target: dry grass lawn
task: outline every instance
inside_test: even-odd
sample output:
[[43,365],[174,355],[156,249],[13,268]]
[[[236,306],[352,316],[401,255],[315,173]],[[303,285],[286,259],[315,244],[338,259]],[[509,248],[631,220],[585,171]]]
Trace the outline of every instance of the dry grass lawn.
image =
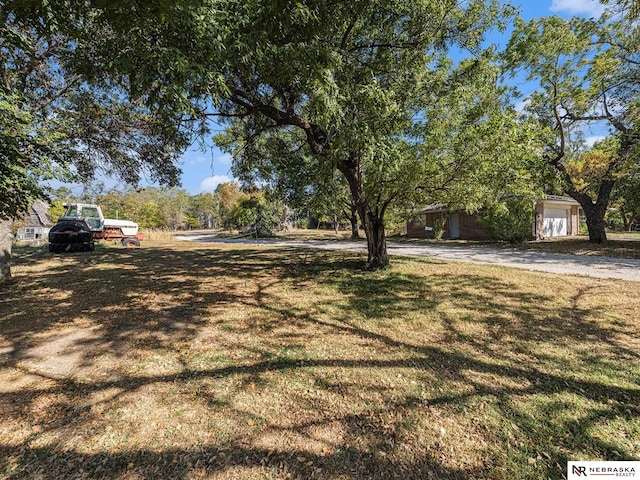
[[13,267],[16,283],[0,292],[0,478],[13,479],[540,479],[565,477],[567,459],[640,459],[640,284],[552,275],[498,267],[395,258],[393,269],[372,274],[359,270],[363,258],[349,254],[234,245],[198,245],[156,240],[136,249],[103,247],[90,254],[55,255],[29,250],[17,251]]

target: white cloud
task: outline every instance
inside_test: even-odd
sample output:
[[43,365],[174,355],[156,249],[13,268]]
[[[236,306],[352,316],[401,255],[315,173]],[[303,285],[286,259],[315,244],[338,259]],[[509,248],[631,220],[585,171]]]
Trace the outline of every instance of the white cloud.
[[593,136],[589,136],[584,139],[586,146],[589,148],[593,147],[594,144],[599,141],[603,140],[607,137],[605,136],[600,136],[597,135]]
[[200,184],[200,192],[203,193],[210,192],[208,193],[213,193],[219,184],[232,181],[232,178],[226,175],[214,175],[216,176],[209,177],[203,180]]
[[563,12],[572,15],[586,15],[592,17],[599,17],[604,12],[605,8],[598,0],[552,0],[552,4],[550,10],[554,12]]

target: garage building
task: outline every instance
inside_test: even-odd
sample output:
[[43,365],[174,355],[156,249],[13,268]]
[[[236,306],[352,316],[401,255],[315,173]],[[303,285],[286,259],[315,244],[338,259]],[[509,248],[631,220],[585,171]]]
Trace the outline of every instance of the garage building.
[[[407,236],[411,238],[434,238],[434,227],[440,223],[444,222],[444,232],[442,239],[487,240],[491,237],[481,223],[477,214],[458,210],[450,210],[444,205],[432,205],[416,212],[407,225]],[[544,200],[538,202],[535,208],[535,221],[532,227],[532,237],[539,240],[547,238],[573,236],[578,236],[581,210],[578,202],[569,197],[547,195]]]

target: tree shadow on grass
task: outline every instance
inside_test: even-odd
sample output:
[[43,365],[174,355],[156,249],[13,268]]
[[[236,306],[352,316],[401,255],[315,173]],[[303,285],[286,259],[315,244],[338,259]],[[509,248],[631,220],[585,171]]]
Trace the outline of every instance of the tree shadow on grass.
[[[11,449],[0,446],[0,458],[18,458],[31,467],[29,478],[94,478],[113,479],[134,478],[157,479],[209,478],[220,474],[229,479],[225,472],[241,469],[253,478],[325,479],[333,478],[392,479],[410,478],[431,479],[452,479],[475,478],[482,474],[482,469],[458,470],[444,468],[437,459],[425,458],[413,465],[398,465],[388,459],[354,449],[347,448],[332,455],[320,456],[297,453],[281,453],[266,449],[248,448],[244,445],[231,445],[225,448],[209,448],[189,450],[173,450],[162,452],[140,450],[117,454],[86,454],[76,451],[61,451],[49,447],[35,448],[19,454]],[[8,480],[17,480],[25,478],[24,471],[4,477]]]
[[[633,326],[615,319],[607,319],[606,323],[599,321],[608,313],[599,306],[590,306],[584,299],[592,297],[604,297],[620,288],[609,282],[597,280],[585,280],[567,297],[562,299],[556,291],[542,291],[535,283],[536,275],[532,276],[531,288],[524,289],[512,281],[484,274],[467,273],[424,275],[409,275],[394,271],[377,278],[348,267],[338,276],[340,262],[321,256],[315,264],[306,270],[292,275],[295,281],[303,283],[312,278],[332,286],[347,298],[341,302],[348,312],[355,312],[368,319],[399,319],[403,321],[413,313],[434,311],[439,312],[438,318],[447,324],[449,341],[461,340],[495,356],[494,346],[510,342],[513,348],[524,342],[552,342],[557,345],[569,345],[578,341],[606,344],[619,355],[624,355],[631,359],[640,359],[640,351],[632,349],[617,340],[634,332]],[[467,322],[476,323],[487,330],[488,336],[475,336],[461,328]],[[413,260],[426,266],[443,264],[439,261]],[[452,307],[450,312],[437,308],[446,303]],[[349,315],[342,317],[349,323]]]
[[[627,435],[637,432],[640,398],[637,387],[628,385],[627,362],[638,355],[618,341],[630,325],[599,323],[596,309],[583,306],[583,298],[598,294],[586,284],[565,301],[480,272],[454,273],[435,268],[442,263],[421,262],[429,276],[398,270],[370,274],[353,269],[359,263],[350,255],[276,249],[195,249],[183,251],[105,250],[94,256],[69,257],[2,294],[2,369],[37,376],[42,383],[9,384],[0,395],[0,412],[12,429],[19,432],[25,422],[33,426],[28,435],[1,439],[5,478],[178,478],[219,477],[292,478],[542,478],[560,476],[572,453],[611,459],[632,459],[638,450],[597,430],[605,424],[620,424]],[[69,443],[80,431],[85,435],[118,422],[104,415],[119,413],[113,406],[137,402],[154,392],[168,403],[212,416],[229,415],[235,430],[223,438],[183,446],[185,442],[144,448],[134,442],[119,450],[91,443],[73,448]],[[430,435],[457,428],[436,422],[456,420],[479,440],[466,451],[477,463],[451,460],[464,438],[432,441]],[[120,368],[103,378],[95,369],[104,355],[122,356],[142,364],[150,358],[176,363],[148,370]],[[72,350],[70,374],[48,374],[39,362],[48,354],[60,358]],[[263,396],[290,409],[290,417],[261,412],[254,408]],[[571,363],[562,355],[599,343],[609,358],[579,352]],[[197,342],[204,342],[201,354],[211,360],[200,367],[195,360]],[[314,432],[324,429],[339,432],[323,443]],[[440,338],[431,342],[422,329],[439,330]],[[601,370],[602,378],[587,374],[579,366]],[[306,294],[304,303],[290,299],[293,294]],[[505,461],[498,456],[501,448],[511,452]],[[265,439],[290,439],[265,446]],[[41,302],[59,295],[59,300],[42,306]],[[556,347],[539,351],[540,344]],[[76,325],[75,336],[65,336]]]

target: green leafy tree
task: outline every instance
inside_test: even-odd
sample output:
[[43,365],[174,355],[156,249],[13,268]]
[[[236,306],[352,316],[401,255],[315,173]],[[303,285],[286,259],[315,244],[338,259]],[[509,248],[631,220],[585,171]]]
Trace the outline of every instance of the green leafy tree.
[[640,226],[640,165],[633,165],[629,170],[625,171],[622,177],[617,184],[614,194],[615,200],[615,206],[619,209],[623,226],[626,231],[638,230]]
[[[528,79],[539,82],[539,89],[530,96],[528,111],[546,129],[544,157],[549,167],[555,170],[565,193],[579,202],[585,214],[591,243],[607,242],[604,219],[619,174],[630,163],[637,162],[637,153],[640,136],[638,132],[638,114],[640,78],[639,38],[627,20],[610,18],[606,13],[600,20],[587,20],[575,18],[569,20],[553,17],[519,23],[510,41],[506,54],[507,66],[516,71],[525,70]],[[600,169],[597,185],[591,184],[589,189],[583,189],[581,183],[585,178],[575,177],[576,169],[570,166],[571,162],[580,162],[580,136],[587,127],[596,124],[605,124],[615,133],[618,149]]]
[[163,190],[160,195],[158,201],[163,227],[174,230],[183,229],[188,226],[189,212],[191,204],[191,198],[186,190],[173,188],[169,190]]
[[219,211],[215,197],[212,193],[202,193],[191,197],[191,207],[189,212],[190,224],[195,228],[204,228],[208,229],[213,228],[218,228],[221,224],[221,220],[219,216]]
[[[244,161],[236,163],[233,170],[235,176],[248,185],[253,185],[256,180],[260,181],[261,188],[269,192],[269,197],[283,203],[283,212],[287,211],[290,206],[317,220],[318,226],[325,221],[333,222],[336,227],[343,220],[352,222],[352,233],[354,238],[358,238],[358,226],[357,211],[352,201],[348,185],[342,176],[333,165],[326,163],[318,163],[317,159],[303,148],[296,147],[292,150],[291,144],[295,145],[295,136],[290,132],[278,132],[278,135],[263,135],[245,148],[251,149],[251,153],[244,156]],[[227,147],[233,144],[234,135],[229,132],[225,135],[218,135],[217,140]],[[287,223],[286,218],[280,223]]]
[[121,218],[137,222],[141,228],[161,228],[164,226],[159,203],[160,189],[154,188],[148,188],[140,191],[130,190],[125,193],[123,199],[122,211],[119,215]]
[[593,150],[577,155],[566,163],[566,170],[573,180],[575,188],[580,192],[584,192],[595,198],[597,196],[600,185],[604,176],[607,175],[610,164],[614,161],[612,158],[615,152],[599,150],[597,146]]
[[238,228],[248,227],[256,222],[258,218],[259,201],[255,198],[250,197],[248,198],[243,198],[233,209],[229,220],[232,226]]
[[499,202],[492,203],[489,207],[480,213],[480,220],[487,229],[492,238],[503,240],[513,243],[519,243],[531,237],[532,233],[532,226],[535,220],[535,200],[529,197],[524,196],[505,199]]
[[309,200],[307,205],[309,213],[312,217],[318,220],[318,227],[323,220],[332,223],[337,234],[340,224],[346,221],[355,223],[355,231],[352,227],[352,238],[358,238],[358,229],[357,212],[352,208],[351,196],[347,185],[342,175],[335,171],[329,178],[325,178],[311,186]]
[[236,163],[254,165],[256,156],[263,156],[265,145],[285,143],[291,151],[304,148],[315,157],[313,176],[331,165],[343,174],[367,237],[369,268],[385,268],[389,262],[386,250],[385,217],[391,205],[414,190],[423,172],[411,132],[417,113],[436,97],[427,98],[429,92],[441,92],[448,82],[460,76],[470,79],[483,62],[470,62],[460,69],[454,69],[446,60],[447,48],[454,46],[477,51],[484,32],[503,12],[497,3],[474,1],[466,3],[423,1],[325,3],[311,2],[285,4],[277,3],[260,5],[229,3],[223,23],[229,22],[233,40],[221,55],[215,53],[208,64],[229,66],[220,72],[227,91],[219,97],[219,112],[232,122],[223,143],[231,147]]
[[280,203],[266,197],[265,192],[256,190],[247,195],[242,196],[232,210],[229,222],[234,227],[247,230],[253,232],[259,237],[268,237],[273,236],[273,231],[279,227],[282,216],[282,207]]
[[[640,2],[637,0],[601,0],[601,4],[602,3],[606,5],[614,12],[623,15],[628,21],[633,22],[639,18],[640,18]],[[631,23],[632,28],[635,27],[637,31],[638,23]]]
[[113,189],[101,195],[96,198],[96,202],[100,205],[105,218],[117,219],[121,219],[124,210],[125,202],[125,193],[116,189]]
[[50,201],[48,213],[51,220],[55,222],[59,218],[65,213],[65,209],[64,204],[69,201],[72,202],[78,200],[73,193],[68,187],[62,186],[51,191],[50,196],[51,201]]
[[250,223],[252,222],[248,220],[238,220],[237,209],[241,202],[248,199],[250,197],[241,191],[239,185],[235,182],[226,182],[218,185],[214,193],[214,198],[217,205],[219,221],[224,228],[229,229]]

